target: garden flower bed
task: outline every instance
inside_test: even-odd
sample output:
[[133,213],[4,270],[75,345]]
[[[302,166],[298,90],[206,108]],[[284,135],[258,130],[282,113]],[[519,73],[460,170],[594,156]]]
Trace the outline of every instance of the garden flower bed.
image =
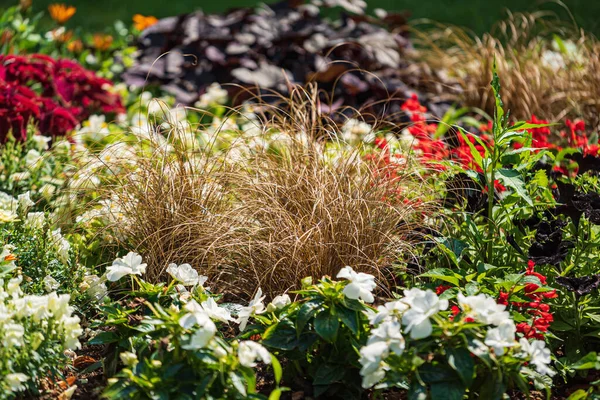
[[98,34],[69,27],[76,7],[54,3],[44,15],[33,15],[26,0],[0,16],[0,239],[0,398],[214,399],[527,398],[594,399],[600,383],[599,337],[600,151],[597,129],[598,45],[593,36],[572,30],[547,31],[548,15],[514,15],[503,26],[513,34],[504,42],[491,34],[478,41],[457,28],[424,30],[383,9],[369,13],[361,0],[276,3],[214,15],[196,13],[161,19],[139,14]]

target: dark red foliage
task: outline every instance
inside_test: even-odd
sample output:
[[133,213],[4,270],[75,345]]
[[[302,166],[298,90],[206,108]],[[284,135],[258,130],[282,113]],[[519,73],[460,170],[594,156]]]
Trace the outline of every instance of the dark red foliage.
[[42,135],[63,135],[95,113],[114,114],[125,112],[120,97],[107,91],[107,86],[113,85],[110,81],[97,76],[74,61],[58,59],[43,55],[0,55],[0,141],[4,142],[11,131],[17,140],[25,140],[27,125],[31,122],[35,122]]

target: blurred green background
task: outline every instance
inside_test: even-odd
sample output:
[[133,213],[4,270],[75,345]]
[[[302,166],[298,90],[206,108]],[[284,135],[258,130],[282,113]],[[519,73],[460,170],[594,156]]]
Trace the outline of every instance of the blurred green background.
[[[495,22],[505,17],[507,9],[513,11],[532,11],[542,9],[555,12],[568,21],[569,15],[562,6],[556,1],[503,0],[367,0],[370,9],[381,7],[387,10],[408,10],[413,18],[429,18],[440,22],[451,23],[467,27],[479,34],[488,31]],[[164,17],[188,12],[198,9],[211,13],[224,11],[232,7],[259,5],[260,0],[225,0],[219,1],[193,0],[55,0],[33,0],[33,6],[35,11],[46,9],[50,3],[63,2],[77,7],[77,15],[68,23],[70,27],[81,26],[90,30],[101,30],[116,19],[129,22],[134,14],[153,15],[157,17]],[[563,4],[570,10],[579,26],[600,36],[600,0],[564,0]],[[16,4],[19,0],[0,0],[0,9]]]

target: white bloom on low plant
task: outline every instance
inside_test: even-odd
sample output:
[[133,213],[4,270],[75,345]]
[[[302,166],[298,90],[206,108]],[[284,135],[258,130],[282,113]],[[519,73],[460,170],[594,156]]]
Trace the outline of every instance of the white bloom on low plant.
[[108,125],[105,121],[105,115],[91,115],[88,120],[83,123],[83,128],[79,130],[79,134],[86,136],[91,140],[95,142],[98,142],[105,138],[109,133]]
[[130,252],[122,258],[118,258],[114,260],[112,265],[107,268],[106,276],[109,281],[114,282],[127,275],[141,275],[145,273],[147,265],[148,264],[142,263],[142,258],[138,253]]
[[228,99],[228,94],[227,90],[223,89],[218,83],[215,82],[209,85],[205,93],[201,95],[199,101],[195,103],[195,107],[206,109],[208,106],[225,104]]
[[36,168],[40,166],[41,166],[42,161],[42,157],[41,153],[34,149],[30,149],[27,153],[24,158],[27,167],[32,168]]
[[422,339],[428,337],[432,332],[432,326],[430,318],[442,310],[446,310],[449,304],[447,299],[441,300],[435,293],[430,290],[424,291],[414,287],[413,289],[404,291],[405,297],[401,300],[409,305],[410,309],[403,314],[402,322],[406,327],[405,332],[410,332],[411,339]]
[[33,206],[35,203],[31,200],[29,191],[25,192],[25,193],[18,195],[18,201],[20,208],[24,211]]
[[356,300],[361,299],[367,303],[371,303],[375,300],[372,292],[377,285],[376,285],[374,276],[366,273],[356,273],[350,266],[346,266],[337,274],[337,278],[343,278],[348,280],[351,282],[346,285],[343,291],[343,294],[350,299],[354,299]]
[[362,384],[363,388],[368,388],[374,385],[382,379],[385,375],[385,369],[384,360],[391,352],[400,355],[404,352],[405,346],[405,341],[401,333],[401,325],[399,321],[394,319],[388,319],[383,322],[376,328],[372,330],[366,346],[360,349],[360,357],[359,361],[362,367],[360,373],[363,378]]
[[28,213],[25,221],[25,225],[30,228],[33,229],[42,229],[44,225],[45,221],[45,216],[44,212],[31,212],[29,213]]
[[551,352],[546,346],[544,341],[538,340],[534,340],[530,342],[525,338],[521,338],[519,342],[521,349],[527,353],[530,358],[530,364],[534,365],[538,373],[552,377],[555,373],[555,371],[549,367],[551,362]]
[[369,321],[373,325],[377,325],[385,321],[395,320],[400,320],[405,311],[409,310],[409,306],[405,303],[399,300],[395,301],[389,302],[377,307],[377,312],[373,314]]
[[500,356],[504,354],[506,348],[515,346],[517,343],[515,339],[516,328],[513,321],[509,319],[503,322],[496,328],[489,329],[484,340],[485,345],[491,347],[496,355]]
[[365,122],[355,119],[347,119],[342,128],[341,135],[343,139],[347,142],[351,142],[361,140],[374,132],[372,126]]
[[95,298],[96,300],[100,300],[107,295],[107,288],[101,278],[96,275],[86,275],[83,279],[80,289],[85,292],[91,297]]
[[497,304],[495,299],[487,295],[482,293],[475,296],[465,296],[460,292],[457,297],[458,302],[465,315],[472,318],[476,321],[486,324],[499,325],[510,318],[510,314],[505,310],[506,306],[505,305]]
[[177,281],[181,282],[183,285],[190,286],[198,285],[202,286],[208,278],[205,276],[199,276],[198,272],[188,264],[182,264],[178,266],[172,262],[167,268],[166,271],[168,273]]
[[46,136],[40,135],[35,135],[31,137],[33,138],[32,139],[36,145],[38,151],[42,151],[50,149],[49,148],[49,143],[51,140],[51,138]]
[[218,305],[212,297],[209,297],[207,300],[201,303],[202,308],[210,318],[224,322],[231,321],[232,318],[228,310],[222,307],[219,307]]
[[13,222],[17,220],[18,219],[18,215],[12,211],[0,209],[0,223],[4,223]]
[[206,347],[211,340],[214,336],[217,330],[216,326],[208,318],[208,322],[198,328],[190,337],[190,341],[186,348],[191,349],[198,349]]
[[4,330],[3,345],[9,347],[19,347],[23,345],[23,339],[25,332],[24,327],[20,324],[8,323],[3,325],[3,326],[0,330]]
[[265,297],[262,295],[262,291],[259,287],[255,296],[250,302],[248,306],[244,307],[239,311],[237,323],[238,322],[240,331],[244,331],[246,327],[250,317],[265,312],[265,307],[263,301]]
[[59,258],[63,263],[67,263],[69,258],[70,243],[62,236],[60,228],[59,228],[51,232],[51,238],[53,242],[55,248],[58,254]]
[[119,356],[123,364],[128,367],[133,367],[138,363],[138,359],[136,354],[131,352],[121,352]]
[[24,383],[28,381],[29,377],[22,373],[12,373],[5,376],[4,380],[8,385],[10,392],[18,392],[26,390]]
[[47,292],[51,292],[57,290],[59,287],[59,282],[50,275],[48,275],[43,279],[45,291]]
[[180,318],[179,323],[183,328],[188,329],[192,328],[194,325],[198,325],[202,326],[210,323],[214,325],[210,319],[209,315],[204,309],[197,301],[193,299],[185,305],[184,308],[187,312],[185,315]]
[[255,367],[257,361],[261,361],[266,364],[271,364],[271,355],[267,349],[260,344],[256,342],[250,341],[244,341],[239,343],[238,352],[238,357],[241,365],[251,368]]
[[291,300],[288,294],[282,294],[284,295],[279,295],[275,297],[272,301],[272,302],[267,305],[267,312],[275,312],[273,311],[279,310],[285,307],[291,303]]

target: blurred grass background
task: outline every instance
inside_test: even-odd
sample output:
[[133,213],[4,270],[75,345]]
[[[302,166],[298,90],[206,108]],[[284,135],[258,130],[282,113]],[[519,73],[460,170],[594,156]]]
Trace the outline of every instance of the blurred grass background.
[[[468,28],[479,34],[489,31],[493,24],[506,16],[506,10],[516,11],[533,11],[541,9],[553,11],[569,21],[569,14],[556,2],[523,0],[367,0],[370,9],[379,8],[398,11],[409,11],[413,19],[428,18],[438,22],[457,24]],[[77,7],[77,13],[67,25],[71,27],[81,26],[87,30],[100,31],[118,19],[129,22],[134,14],[153,15],[160,18],[179,14],[201,9],[208,13],[221,12],[233,7],[252,6],[259,4],[260,0],[225,0],[219,1],[197,0],[175,0],[171,1],[159,0],[33,0],[33,7],[35,11],[45,10],[49,4],[63,2]],[[573,15],[578,25],[600,37],[600,0],[564,0],[564,4]],[[18,3],[18,0],[0,0],[0,10]]]

